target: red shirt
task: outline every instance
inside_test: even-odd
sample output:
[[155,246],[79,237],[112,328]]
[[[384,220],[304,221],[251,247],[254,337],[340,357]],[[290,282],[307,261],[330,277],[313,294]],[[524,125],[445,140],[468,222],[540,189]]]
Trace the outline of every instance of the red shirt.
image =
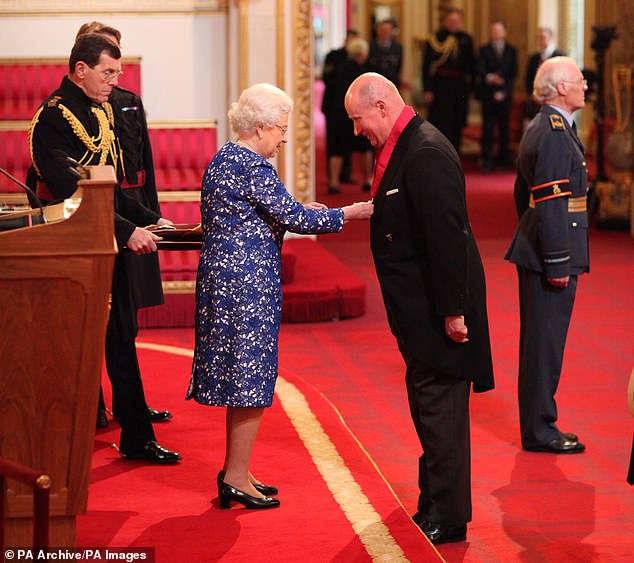
[[375,197],[385,171],[397,142],[402,132],[411,120],[417,114],[411,106],[405,106],[399,116],[392,128],[388,137],[384,145],[375,152],[375,163],[371,191],[371,197]]

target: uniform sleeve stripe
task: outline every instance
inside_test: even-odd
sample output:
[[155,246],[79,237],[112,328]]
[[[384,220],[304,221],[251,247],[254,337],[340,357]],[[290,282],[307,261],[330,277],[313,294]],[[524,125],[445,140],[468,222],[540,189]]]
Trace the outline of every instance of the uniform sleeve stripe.
[[532,191],[557,184],[566,184],[570,183],[570,179],[559,179],[561,180],[556,180],[539,185],[532,187],[531,187],[530,191]]
[[568,196],[572,194],[571,190],[566,192],[561,192],[558,194],[554,194],[535,199],[534,200],[535,203],[537,203],[548,200],[565,196]]

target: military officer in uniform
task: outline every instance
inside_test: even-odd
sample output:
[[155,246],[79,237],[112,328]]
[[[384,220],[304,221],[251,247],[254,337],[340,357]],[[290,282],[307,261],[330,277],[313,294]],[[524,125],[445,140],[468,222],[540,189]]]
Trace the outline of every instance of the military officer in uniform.
[[[121,72],[120,49],[103,35],[87,34],[79,38],[72,49],[69,61],[70,74],[62,80],[60,87],[43,103],[34,116],[29,133],[33,169],[29,177],[41,199],[46,202],[67,198],[76,190],[76,180],[60,155],[70,156],[83,165],[112,164],[121,178],[121,153],[114,129],[114,113],[108,100]],[[181,459],[180,455],[164,448],[157,443],[146,404],[134,344],[136,321],[129,278],[123,253],[130,252],[141,255],[157,252],[156,242],[160,238],[139,226],[155,223],[160,225],[171,223],[127,194],[118,185],[115,189],[115,236],[121,252],[117,255],[114,266],[111,309],[106,338],[106,363],[115,368],[108,372],[119,407],[119,420],[121,427],[120,450],[123,456],[129,459],[142,459],[157,463],[174,463]]]
[[431,36],[424,50],[422,66],[422,77],[425,102],[429,105],[428,120],[448,138],[458,152],[460,147],[462,130],[466,124],[469,94],[473,86],[473,79],[476,72],[476,65],[472,38],[462,30],[462,12],[455,8],[449,8],[445,15],[441,29]]
[[[161,216],[156,186],[152,153],[144,107],[140,97],[130,91],[114,86],[108,100],[113,109],[115,134],[122,152],[124,177],[121,186],[127,195]],[[137,328],[136,322],[138,308],[160,305],[164,302],[158,253],[139,255],[125,251],[123,258],[130,281],[129,286],[133,306],[135,310],[133,317],[134,323],[130,331],[136,336]],[[121,31],[96,21],[81,25],[75,39],[87,33],[98,33],[111,40],[120,48]],[[151,422],[163,422],[172,418],[172,414],[166,410],[158,410],[148,407]],[[103,397],[101,393],[97,424],[101,427],[108,426]],[[118,397],[113,396],[113,414],[118,417],[119,407],[117,403]],[[115,369],[114,365],[109,365],[106,369]]]
[[521,327],[520,331],[519,404],[522,447],[526,450],[553,453],[580,453],[586,449],[575,434],[561,432],[558,427],[555,395],[561,372],[564,348],[575,297],[578,275],[589,272],[588,235],[588,217],[586,207],[587,177],[583,146],[577,136],[572,114],[585,106],[584,94],[587,86],[582,74],[573,60],[567,57],[555,57],[545,61],[539,69],[534,82],[534,95],[544,105],[530,124],[521,141],[514,195],[520,221],[505,258],[518,266]]

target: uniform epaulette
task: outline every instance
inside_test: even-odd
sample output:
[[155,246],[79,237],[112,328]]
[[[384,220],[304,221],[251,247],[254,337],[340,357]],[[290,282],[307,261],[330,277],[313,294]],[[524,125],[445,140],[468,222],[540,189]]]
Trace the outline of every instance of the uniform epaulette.
[[58,104],[62,99],[62,97],[60,96],[53,96],[53,97],[49,99],[47,103],[47,107],[56,107]]
[[566,127],[562,116],[555,114],[551,114],[549,118],[550,120],[551,129],[554,130],[558,130],[565,131]]
[[571,195],[572,193],[569,188],[570,180],[566,178],[557,180],[531,187],[530,192],[531,202],[538,203],[547,200]]

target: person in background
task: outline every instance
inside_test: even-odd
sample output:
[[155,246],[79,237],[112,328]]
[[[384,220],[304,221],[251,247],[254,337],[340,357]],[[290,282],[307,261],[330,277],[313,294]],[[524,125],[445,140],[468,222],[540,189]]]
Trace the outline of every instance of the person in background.
[[120,251],[115,258],[113,276],[111,309],[106,333],[105,354],[114,395],[119,398],[120,452],[126,459],[138,459],[161,464],[175,464],[182,458],[178,453],[168,450],[157,443],[145,399],[134,342],[136,323],[136,311],[131,305],[130,280],[123,254],[127,252],[143,255],[157,252],[156,242],[161,238],[142,227],[150,224],[167,225],[171,222],[127,195],[119,185],[123,178],[121,162],[120,144],[115,134],[113,110],[108,100],[121,72],[121,54],[118,46],[103,35],[89,33],[79,36],[72,49],[69,60],[69,75],[64,78],[60,86],[40,107],[32,120],[30,129],[32,168],[28,178],[41,200],[48,203],[70,197],[76,189],[77,180],[59,154],[69,156],[85,166],[103,164],[114,165],[118,180],[114,195],[115,221],[115,237]]
[[400,86],[403,57],[403,50],[401,45],[394,39],[395,27],[393,20],[384,20],[377,23],[375,28],[376,36],[370,43],[369,62],[369,70],[374,71],[384,76],[390,80],[398,87]]
[[558,414],[555,396],[561,373],[566,338],[574,303],[578,276],[589,271],[587,193],[587,172],[583,146],[577,135],[572,114],[585,106],[584,96],[587,84],[573,59],[566,57],[555,57],[545,61],[538,69],[534,84],[534,97],[543,104],[538,114],[530,123],[521,140],[514,193],[519,222],[516,232],[505,258],[518,267],[520,307],[520,353],[518,386],[520,425],[522,446],[526,451],[560,454],[582,453],[585,449],[575,433],[561,432],[557,425]]
[[[121,146],[123,161],[124,178],[121,183],[121,188],[126,190],[126,196],[131,197],[160,216],[161,212],[156,188],[153,159],[145,112],[141,98],[134,93],[114,85],[108,101],[113,109],[115,134]],[[138,331],[137,318],[138,308],[160,305],[164,302],[158,253],[139,255],[129,252],[123,252],[123,259],[126,264],[126,273],[129,279],[129,290],[134,311],[130,319],[132,323],[129,332],[136,337]],[[97,33],[111,40],[120,48],[122,34],[118,30],[95,20],[81,26],[75,39],[87,33]],[[157,410],[148,406],[150,419],[153,423],[169,421],[173,415],[168,410]],[[97,427],[106,427],[108,423],[102,390],[100,393],[100,399],[97,422]],[[113,394],[113,415],[118,418],[120,396]],[[107,369],[131,369],[110,360],[107,364]]]
[[533,94],[533,87],[535,76],[540,65],[547,59],[558,56],[565,56],[564,52],[556,48],[553,30],[547,27],[540,27],[538,30],[537,39],[538,51],[530,55],[527,65],[525,81],[525,85],[527,97],[525,115],[528,120],[533,119],[539,110],[540,104]]
[[228,117],[238,140],[224,144],[212,159],[203,177],[201,204],[203,240],[197,277],[195,347],[191,378],[186,397],[204,405],[226,407],[226,445],[224,465],[217,478],[220,507],[227,510],[233,500],[251,509],[273,508],[280,505],[277,488],[261,484],[250,471],[252,451],[264,409],[271,406],[278,369],[278,339],[281,315],[282,293],[280,279],[282,242],[286,231],[301,233],[327,233],[341,230],[345,221],[369,218],[373,210],[372,203],[357,203],[343,208],[329,209],[318,203],[302,205],[288,193],[269,159],[275,156],[286,141],[293,102],[286,93],[270,84],[257,84],[242,91],[238,101],[231,106]]
[[418,512],[412,517],[433,544],[464,541],[471,517],[469,398],[472,384],[475,392],[490,390],[494,385],[487,315],[485,277],[478,249],[470,226],[466,208],[464,175],[458,155],[451,143],[431,124],[422,120],[410,106],[406,106],[394,84],[379,74],[369,73],[361,76],[352,83],[346,96],[346,107],[357,134],[366,136],[376,150],[376,169],[371,192],[375,206],[370,225],[370,243],[389,324],[406,365],[405,379],[411,414],[423,451],[419,461],[419,489]]
[[441,28],[429,38],[423,53],[422,70],[423,94],[425,102],[428,106],[428,120],[450,140],[457,152],[460,148],[462,129],[466,126],[469,94],[472,90],[476,68],[473,43],[471,36],[464,32],[462,10],[450,7],[445,14]]
[[[333,102],[332,98],[336,89],[334,82],[334,78],[337,73],[338,65],[347,60],[348,54],[346,47],[351,40],[359,37],[358,31],[354,29],[347,29],[344,45],[339,49],[334,49],[327,53],[323,66],[322,73],[322,80],[324,84],[324,90],[321,107],[321,111],[325,115],[330,112]],[[356,183],[351,174],[351,153],[349,152],[343,155],[343,160],[341,172],[337,182],[332,185],[337,185],[337,183]],[[328,160],[329,152],[327,142],[327,176],[329,167]],[[325,125],[328,126],[328,120]]]
[[492,171],[495,164],[493,152],[494,136],[496,125],[498,134],[498,149],[497,162],[498,166],[504,169],[512,165],[509,150],[509,127],[514,83],[517,71],[517,50],[506,41],[507,31],[504,22],[500,21],[490,23],[490,42],[484,45],[480,49],[477,67],[480,80],[479,94],[482,106],[482,134],[481,143],[483,172],[488,173]]
[[354,79],[368,70],[367,64],[369,48],[367,42],[360,38],[354,38],[347,43],[346,48],[347,58],[338,63],[334,72],[329,81],[329,92],[328,103],[325,107],[328,161],[328,194],[339,194],[340,189],[338,184],[346,155],[360,153],[360,169],[363,180],[362,190],[369,191],[372,174],[372,158],[371,147],[365,139],[355,137],[352,124],[348,118],[345,109],[344,100],[347,89]]

